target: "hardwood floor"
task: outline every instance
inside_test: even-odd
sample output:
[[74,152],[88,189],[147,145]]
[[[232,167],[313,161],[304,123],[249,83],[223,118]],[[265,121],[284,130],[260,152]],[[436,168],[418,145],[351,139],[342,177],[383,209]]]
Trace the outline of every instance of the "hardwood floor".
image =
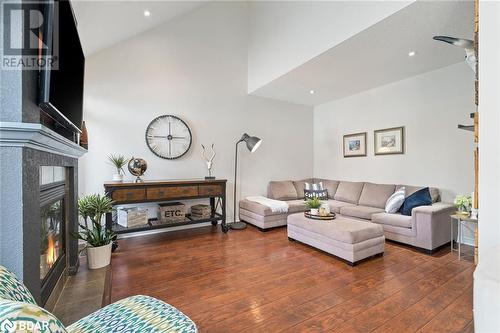
[[473,332],[472,315],[472,275],[474,267],[470,261],[458,261],[456,253],[451,254],[448,247],[431,256],[387,241],[385,255],[361,263],[353,268],[334,257],[299,243],[287,241],[286,227],[263,233],[252,227],[242,231],[234,231],[224,234],[218,229],[207,227],[184,231],[123,239],[112,260],[112,301],[131,295],[144,294],[159,298],[177,307],[197,323],[200,332],[439,332]]

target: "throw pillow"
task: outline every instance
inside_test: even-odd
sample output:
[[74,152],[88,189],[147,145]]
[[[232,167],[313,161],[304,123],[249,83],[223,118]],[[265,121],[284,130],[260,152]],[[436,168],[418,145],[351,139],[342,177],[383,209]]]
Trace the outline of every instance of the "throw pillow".
[[324,189],[318,190],[310,190],[304,189],[304,195],[306,200],[316,198],[322,200],[327,200],[328,198],[328,190]]
[[322,182],[316,183],[310,184],[312,183],[305,182],[304,185],[304,189],[307,190],[322,190],[324,189],[323,184]]
[[419,206],[427,206],[432,204],[432,200],[429,189],[428,187],[422,189],[417,191],[406,198],[402,206],[401,207],[400,211],[402,215],[411,216],[412,209]]
[[385,207],[385,212],[388,213],[395,213],[399,211],[405,200],[405,187],[401,187],[387,199]]

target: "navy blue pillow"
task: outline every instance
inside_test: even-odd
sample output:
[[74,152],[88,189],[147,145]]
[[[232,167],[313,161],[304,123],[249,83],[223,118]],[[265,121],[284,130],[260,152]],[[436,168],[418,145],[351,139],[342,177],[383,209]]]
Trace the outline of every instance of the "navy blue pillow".
[[419,206],[427,206],[432,204],[432,200],[429,189],[430,188],[426,187],[417,191],[406,198],[403,204],[400,209],[400,212],[402,215],[411,216],[412,209]]

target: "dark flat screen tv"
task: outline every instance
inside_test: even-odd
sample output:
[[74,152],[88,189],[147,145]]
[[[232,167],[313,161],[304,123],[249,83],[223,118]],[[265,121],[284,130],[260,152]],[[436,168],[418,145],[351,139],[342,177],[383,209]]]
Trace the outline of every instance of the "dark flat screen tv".
[[40,70],[39,91],[39,105],[44,114],[41,119],[49,117],[59,130],[62,127],[69,132],[79,132],[82,123],[85,61],[77,29],[77,23],[70,2],[66,0],[58,0],[51,4],[45,5],[43,11],[47,25],[44,26],[43,39],[48,50],[43,51],[54,58],[54,64],[56,61],[58,66],[50,67]]

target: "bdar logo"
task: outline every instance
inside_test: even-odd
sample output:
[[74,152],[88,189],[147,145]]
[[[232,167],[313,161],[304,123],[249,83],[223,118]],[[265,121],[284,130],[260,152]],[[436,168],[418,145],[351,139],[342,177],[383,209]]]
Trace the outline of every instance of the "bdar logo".
[[0,325],[0,332],[2,333],[7,332],[5,333],[10,333],[15,332],[15,323],[8,319],[5,319]]

